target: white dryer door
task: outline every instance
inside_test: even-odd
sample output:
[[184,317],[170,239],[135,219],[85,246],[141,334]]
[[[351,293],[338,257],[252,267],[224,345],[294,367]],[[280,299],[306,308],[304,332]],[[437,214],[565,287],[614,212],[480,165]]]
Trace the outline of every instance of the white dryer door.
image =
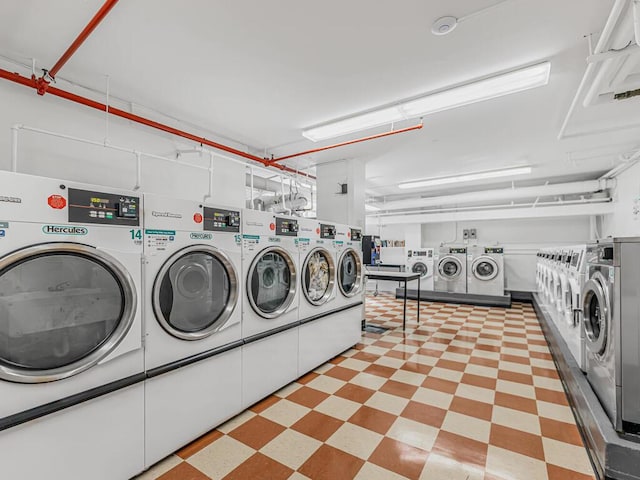
[[362,287],[362,263],[356,251],[351,248],[349,248],[343,252],[338,263],[338,282],[339,288],[342,294],[347,297],[353,297],[361,291]]
[[225,327],[236,306],[238,297],[238,277],[234,265],[225,253],[214,247],[206,245],[193,245],[177,252],[166,261],[156,277],[153,290],[153,305],[155,316],[162,327],[173,336],[186,340],[195,340],[208,337],[213,333]]
[[599,272],[595,272],[585,285],[583,292],[583,321],[586,339],[585,340],[587,347],[595,354],[600,356],[604,354],[607,345],[609,325],[611,321],[611,303],[608,292],[606,278]]
[[332,254],[324,248],[314,248],[307,256],[302,268],[302,289],[306,299],[313,305],[321,305],[327,302],[332,295],[335,284],[335,268]]
[[288,252],[282,248],[273,246],[262,250],[254,259],[248,271],[247,286],[247,293],[250,304],[256,313],[265,318],[276,318],[285,312],[294,299],[296,291],[296,280],[297,272],[292,258]]
[[460,276],[462,272],[462,265],[461,260],[454,256],[445,256],[439,260],[438,267],[438,271],[441,276],[448,280],[456,278]]
[[63,379],[86,370],[108,355],[123,339],[132,325],[136,311],[136,290],[131,276],[117,260],[104,252],[89,246],[72,243],[49,243],[21,249],[0,259],[0,379],[23,383],[40,383]]
[[494,279],[498,276],[499,272],[499,267],[497,262],[493,258],[486,256],[481,256],[473,260],[472,267],[472,271],[475,278],[482,281],[489,281]]
[[428,267],[426,263],[420,261],[416,261],[413,265],[411,269],[412,273],[418,273],[421,275],[421,279],[424,279],[431,275],[432,272],[430,272]]

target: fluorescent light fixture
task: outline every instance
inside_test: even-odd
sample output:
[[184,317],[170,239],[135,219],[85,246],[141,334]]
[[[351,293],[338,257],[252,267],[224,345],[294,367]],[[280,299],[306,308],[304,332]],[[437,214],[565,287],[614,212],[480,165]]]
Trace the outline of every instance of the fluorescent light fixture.
[[500,170],[478,172],[446,177],[440,177],[402,183],[398,185],[399,188],[404,189],[420,188],[434,186],[444,185],[456,183],[469,182],[480,180],[529,174],[532,172],[532,168],[528,166],[524,167],[519,167]]
[[391,106],[386,106],[382,108],[303,130],[303,136],[315,142],[400,121],[435,113],[511,94],[546,85],[549,81],[550,69],[550,61],[523,68],[438,92],[407,100],[401,101]]
[[369,204],[365,204],[365,211],[374,212],[382,210],[380,208]]

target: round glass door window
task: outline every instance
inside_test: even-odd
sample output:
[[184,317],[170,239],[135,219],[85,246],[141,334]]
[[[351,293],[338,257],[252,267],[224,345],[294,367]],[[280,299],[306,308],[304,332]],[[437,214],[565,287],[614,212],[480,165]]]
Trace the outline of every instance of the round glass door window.
[[234,310],[237,300],[238,285],[236,271],[226,254],[213,247],[196,245],[179,251],[168,260],[158,274],[154,288],[153,304],[158,322],[171,334],[184,340],[195,340],[207,337],[224,326]]
[[37,383],[57,380],[77,374],[95,364],[117,346],[129,330],[136,312],[136,296],[133,281],[122,265],[112,257],[91,247],[69,243],[55,243],[35,246],[15,252],[0,260],[0,378],[21,383]]
[[456,277],[461,274],[462,268],[460,261],[454,257],[448,257],[440,261],[439,267],[439,271],[442,276],[451,279]]
[[284,249],[277,247],[270,247],[258,254],[249,271],[248,282],[248,294],[250,302],[256,313],[266,318],[274,318],[284,313],[294,299],[296,274],[295,265],[290,256]]
[[490,258],[477,258],[473,264],[473,271],[476,278],[486,281],[494,279],[498,274],[498,266],[494,260]]
[[596,354],[603,354],[606,348],[607,342],[607,338],[609,303],[604,285],[606,281],[600,272],[596,272],[592,278],[585,284],[583,306],[584,325],[588,347]]
[[334,263],[331,255],[327,250],[318,248],[311,251],[307,257],[303,269],[303,291],[308,301],[314,305],[320,305],[326,302],[331,295],[334,287],[335,280]]
[[421,276],[421,278],[425,278],[428,274],[428,268],[426,264],[422,262],[416,262],[412,267],[412,272],[415,273],[419,273]]
[[342,254],[339,265],[339,270],[338,274],[339,278],[339,286],[341,291],[344,295],[349,297],[357,294],[361,287],[361,263],[356,251],[352,249],[348,249]]

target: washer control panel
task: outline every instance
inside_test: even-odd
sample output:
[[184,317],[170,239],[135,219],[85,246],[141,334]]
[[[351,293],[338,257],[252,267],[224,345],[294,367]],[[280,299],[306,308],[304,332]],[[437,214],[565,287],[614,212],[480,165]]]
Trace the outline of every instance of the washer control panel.
[[208,207],[203,207],[203,214],[204,218],[203,223],[203,229],[206,231],[213,231],[237,233],[240,231],[241,217],[239,211],[216,208]]
[[350,233],[351,241],[356,242],[360,242],[362,239],[362,231],[359,229],[352,229],[354,228],[350,229]]
[[299,226],[298,221],[294,219],[276,217],[275,220],[276,235],[285,236],[298,236]]
[[69,222],[78,223],[86,223],[127,226],[139,226],[140,222],[140,201],[139,197],[68,188],[68,218]]
[[323,239],[335,239],[336,235],[336,229],[335,225],[324,224],[320,224],[320,238]]
[[504,249],[501,247],[487,247],[484,249],[484,253],[487,254],[504,254]]
[[449,251],[450,254],[466,254],[466,248],[450,248]]

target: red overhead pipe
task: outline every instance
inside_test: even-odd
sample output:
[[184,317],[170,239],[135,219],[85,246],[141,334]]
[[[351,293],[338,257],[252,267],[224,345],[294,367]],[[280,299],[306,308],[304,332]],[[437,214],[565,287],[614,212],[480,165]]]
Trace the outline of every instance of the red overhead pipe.
[[48,91],[50,82],[45,77],[54,80],[59,71],[84,42],[88,37],[108,14],[119,0],[106,0],[103,5],[81,32],[56,63],[50,70],[44,70],[44,75],[36,80],[37,86],[37,91],[39,95],[43,95]]
[[[288,172],[302,175],[315,180],[315,176],[281,165],[274,165],[268,160],[207,139],[140,116],[117,108],[112,107],[85,97],[54,87],[49,86],[46,92],[56,96],[98,110],[168,133],[174,135],[220,150],[254,161],[266,166],[273,167]],[[0,77],[5,79],[37,90],[39,88],[38,79],[25,77],[19,74],[0,69]]]
[[349,145],[366,141],[385,137],[410,131],[417,130],[423,128],[422,123],[420,124],[405,128],[382,133],[344,142],[301,152],[272,159],[268,163],[272,166],[278,162],[289,159],[305,155]]

